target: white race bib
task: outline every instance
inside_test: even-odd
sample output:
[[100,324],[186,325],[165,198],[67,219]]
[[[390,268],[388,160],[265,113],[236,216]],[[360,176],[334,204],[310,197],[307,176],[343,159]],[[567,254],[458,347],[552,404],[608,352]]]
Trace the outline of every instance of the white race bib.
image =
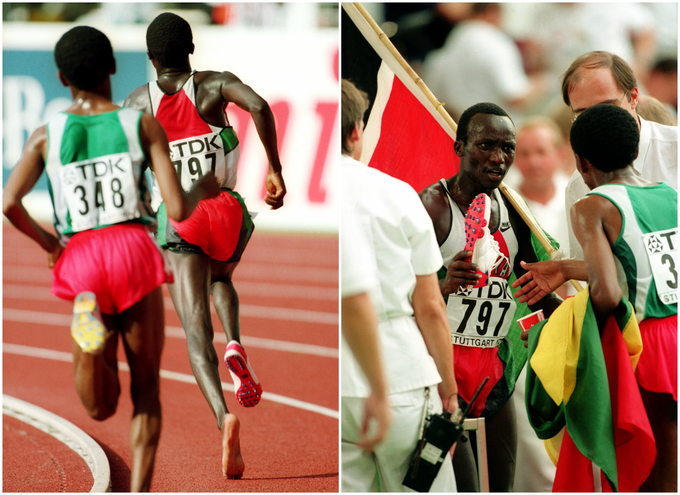
[[678,228],[643,234],[644,243],[649,261],[651,266],[657,292],[662,302],[667,305],[677,303],[678,299],[678,273],[677,260]]
[[224,169],[224,155],[222,139],[218,134],[210,134],[170,142],[171,159],[183,189],[187,192],[199,178],[211,171],[219,177]]
[[455,296],[451,294],[448,299],[447,310],[453,344],[477,347],[494,347],[498,345],[499,341],[507,335],[516,309],[516,304],[507,280],[499,277],[490,277],[487,286],[475,289],[471,288],[459,289]]
[[138,187],[135,181],[130,155],[126,153],[119,153],[73,163],[59,167],[59,174],[69,211],[73,233],[105,225],[118,223],[140,217],[138,197]]

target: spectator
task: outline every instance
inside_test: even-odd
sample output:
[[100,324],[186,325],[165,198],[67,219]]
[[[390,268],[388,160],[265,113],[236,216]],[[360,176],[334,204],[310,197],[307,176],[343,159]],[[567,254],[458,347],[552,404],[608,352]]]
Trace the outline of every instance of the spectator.
[[[391,423],[391,411],[387,396],[387,383],[380,348],[377,319],[370,292],[377,283],[377,275],[375,265],[371,263],[371,253],[368,241],[363,234],[356,212],[344,203],[341,219],[341,257],[342,331],[343,339],[342,364],[351,351],[370,386],[370,395],[364,400],[364,414],[358,446],[370,452],[375,446],[384,439]],[[378,424],[375,430],[369,422],[373,419]]]
[[[652,67],[644,81],[644,85],[647,92],[661,102],[667,109],[675,120],[677,120],[677,106],[678,90],[677,67],[677,58],[666,58],[659,61]],[[655,119],[646,119],[650,121]]]
[[438,99],[443,102],[454,120],[458,120],[463,110],[480,101],[488,101],[509,108],[511,112],[521,113],[527,111],[530,106],[546,89],[546,82],[542,75],[527,76],[524,70],[521,53],[513,40],[500,29],[502,10],[500,5],[495,3],[480,3],[472,5],[470,18],[459,23],[451,32],[442,48],[429,54],[425,61],[423,77],[429,88]]
[[[342,490],[358,492],[378,491],[378,475],[382,492],[411,491],[402,484],[420,435],[423,414],[447,411],[454,413],[458,404],[449,330],[443,301],[439,293],[436,273],[442,262],[431,225],[415,191],[407,184],[359,162],[363,139],[363,115],[368,105],[366,96],[347,80],[342,80],[342,178],[344,190],[343,204],[355,209],[368,234],[380,284],[374,293],[379,324],[379,330],[389,383],[388,394],[392,406],[393,426],[386,438],[370,453],[359,446],[365,407],[365,398],[369,396],[370,389],[349,355],[343,356],[342,385]],[[431,491],[457,491],[449,452],[431,487]]]
[[[658,182],[663,182],[677,189],[677,143],[678,139],[677,128],[648,121],[640,117],[636,111],[639,101],[639,92],[635,75],[627,62],[617,55],[607,52],[598,51],[584,54],[574,61],[564,74],[562,84],[562,93],[564,102],[572,111],[574,120],[587,108],[600,103],[607,103],[622,107],[634,117],[640,130],[639,152],[632,166],[646,179]],[[579,173],[574,173],[569,181],[565,195],[566,199],[566,211],[570,211],[573,204],[587,193],[588,189]],[[570,216],[567,216],[572,254],[579,259],[584,258],[580,245],[574,236]]]

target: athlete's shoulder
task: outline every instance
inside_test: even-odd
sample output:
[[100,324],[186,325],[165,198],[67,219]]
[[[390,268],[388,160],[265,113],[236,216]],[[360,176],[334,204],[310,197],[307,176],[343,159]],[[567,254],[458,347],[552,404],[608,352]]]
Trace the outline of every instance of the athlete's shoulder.
[[448,211],[448,199],[443,185],[438,181],[422,189],[418,194],[421,201],[430,215],[431,216],[438,216],[443,211]]
[[215,83],[221,84],[238,83],[242,81],[234,74],[227,71],[197,71],[194,75],[194,83],[198,85],[206,83],[210,84]]
[[124,107],[132,108],[147,113],[151,113],[151,102],[148,89],[148,83],[133,90],[126,98],[123,104]]

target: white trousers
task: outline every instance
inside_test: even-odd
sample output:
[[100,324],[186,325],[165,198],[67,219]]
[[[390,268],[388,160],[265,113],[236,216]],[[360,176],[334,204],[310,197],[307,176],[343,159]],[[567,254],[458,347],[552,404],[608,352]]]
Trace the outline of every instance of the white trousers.
[[[373,453],[367,452],[356,445],[360,436],[363,417],[363,398],[342,397],[341,404],[342,413],[341,482],[341,492],[377,492],[380,484],[380,492],[414,492],[402,484],[412,456],[417,445],[425,402],[425,388],[388,396],[392,406],[393,420],[391,428],[383,442],[376,446]],[[447,454],[430,490],[432,492],[457,492],[456,484],[450,455]],[[427,414],[442,412],[442,405],[436,386],[431,386]]]

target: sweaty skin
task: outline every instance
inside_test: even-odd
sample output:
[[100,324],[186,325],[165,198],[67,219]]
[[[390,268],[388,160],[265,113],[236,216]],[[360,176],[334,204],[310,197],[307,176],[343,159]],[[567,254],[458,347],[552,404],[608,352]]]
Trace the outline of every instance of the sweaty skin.
[[[213,344],[214,332],[211,319],[210,295],[228,341],[240,341],[239,304],[238,295],[232,283],[232,276],[238,262],[221,262],[199,254],[176,253],[166,249],[166,255],[175,276],[175,283],[168,285],[169,292],[186,333],[190,363],[197,382],[215,417],[222,436],[222,473],[226,479],[241,479],[245,468],[240,449],[240,423],[237,417],[228,410],[223,393],[219,371],[220,360]],[[264,200],[273,210],[282,207],[286,189],[281,171],[274,118],[268,103],[231,72],[200,71],[194,75],[197,107],[200,116],[210,124],[223,127],[229,125],[225,111],[230,102],[250,113],[268,158],[269,168],[265,181],[266,195]],[[149,57],[156,70],[159,84],[165,93],[173,94],[180,90],[192,73],[188,58],[185,63],[176,68],[164,67],[149,53]],[[147,88],[146,84],[132,91],[124,104],[151,114],[152,109]]]
[[[123,341],[130,370],[132,383],[131,394],[134,410],[130,426],[130,443],[132,458],[130,491],[149,491],[161,426],[161,406],[159,398],[159,373],[164,336],[163,299],[159,287],[132,306],[116,315],[102,314],[103,322],[108,331],[103,353],[98,355],[85,353],[73,339],[73,350],[76,391],[89,415],[100,422],[115,414],[120,393],[116,352],[119,335]],[[22,155],[7,181],[3,194],[3,212],[14,226],[37,242],[48,254],[48,266],[52,269],[64,249],[56,237],[42,228],[29,214],[22,203],[22,199],[33,187],[44,170],[48,143],[46,125],[35,131],[28,140]],[[200,200],[215,197],[220,191],[213,174],[207,174],[188,192],[183,191],[169,158],[167,138],[159,123],[149,115],[143,115],[140,124],[140,136],[143,149],[156,171],[163,197],[168,205],[168,215],[177,220],[188,218]],[[63,84],[71,89],[73,104],[64,112],[79,115],[96,115],[117,110],[118,106],[112,103],[110,80],[108,76],[101,85],[87,91],[76,88],[59,72],[58,76]],[[115,72],[115,64],[110,73]]]

